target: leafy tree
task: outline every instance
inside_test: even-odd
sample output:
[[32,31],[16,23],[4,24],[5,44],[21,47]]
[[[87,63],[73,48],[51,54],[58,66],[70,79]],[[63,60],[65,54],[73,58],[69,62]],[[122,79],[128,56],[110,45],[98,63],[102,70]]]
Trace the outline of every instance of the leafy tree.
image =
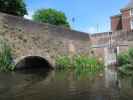
[[35,21],[47,23],[54,25],[65,26],[66,27],[70,27],[69,22],[68,24],[67,18],[63,12],[58,11],[54,9],[48,8],[50,9],[43,9],[37,10],[33,16],[33,20]]
[[25,16],[23,15],[27,14],[26,6],[24,2],[24,0],[0,0],[0,11],[6,13],[18,16]]

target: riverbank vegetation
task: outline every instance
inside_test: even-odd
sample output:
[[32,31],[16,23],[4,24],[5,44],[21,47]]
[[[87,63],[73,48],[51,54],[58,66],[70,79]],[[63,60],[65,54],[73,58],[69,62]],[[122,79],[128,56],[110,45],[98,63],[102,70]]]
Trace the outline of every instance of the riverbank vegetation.
[[121,53],[119,54],[117,60],[118,58],[118,63],[119,69],[118,69],[121,74],[128,75],[133,75],[133,48],[130,48],[127,52]]
[[59,56],[56,58],[56,62],[57,70],[73,70],[77,73],[76,74],[80,75],[81,73],[83,74],[84,72],[84,76],[86,74],[92,75],[97,73],[98,72],[102,71],[104,68],[103,62],[101,61],[100,61],[94,57],[91,57],[83,55],[76,55],[72,56],[62,55],[64,56]]
[[9,71],[14,70],[14,66],[12,64],[12,58],[11,49],[9,45],[2,39],[0,39],[0,71]]

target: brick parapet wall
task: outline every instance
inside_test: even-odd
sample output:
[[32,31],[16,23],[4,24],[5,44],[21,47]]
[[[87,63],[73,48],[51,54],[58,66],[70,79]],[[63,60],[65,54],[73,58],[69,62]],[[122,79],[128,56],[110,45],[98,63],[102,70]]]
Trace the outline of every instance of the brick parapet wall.
[[129,42],[127,41],[133,41],[133,31],[117,31],[113,32],[106,32],[102,33],[98,34],[100,33],[94,34],[91,36],[92,44],[96,45],[100,44],[104,44],[108,43],[109,39],[113,39],[111,40],[113,41],[121,43],[125,41]]

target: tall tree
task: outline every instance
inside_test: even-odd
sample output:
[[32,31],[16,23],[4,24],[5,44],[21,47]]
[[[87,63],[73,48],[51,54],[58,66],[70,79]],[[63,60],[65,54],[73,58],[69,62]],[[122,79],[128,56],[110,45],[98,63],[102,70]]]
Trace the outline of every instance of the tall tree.
[[58,11],[54,9],[48,8],[50,9],[43,9],[37,10],[33,16],[33,20],[35,21],[47,23],[54,25],[56,25],[61,26],[70,27],[69,22],[68,24],[67,18],[63,12]]
[[27,14],[26,5],[24,2],[24,0],[0,0],[0,11],[6,13],[18,16],[25,16],[23,15]]

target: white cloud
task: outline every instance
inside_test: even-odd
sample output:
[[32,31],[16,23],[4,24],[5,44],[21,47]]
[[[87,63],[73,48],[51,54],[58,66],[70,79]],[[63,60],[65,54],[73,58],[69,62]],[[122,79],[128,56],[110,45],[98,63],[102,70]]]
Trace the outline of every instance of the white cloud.
[[91,34],[98,32],[96,31],[98,30],[94,27],[86,27],[82,29],[81,30],[81,31]]
[[25,15],[24,18],[27,19],[31,20],[32,18],[33,12],[28,12],[28,15]]
[[24,18],[27,19],[31,20],[32,18],[33,17],[29,15],[25,15]]
[[89,27],[89,28],[85,30],[89,33],[96,33],[97,31],[98,30],[94,27]]

